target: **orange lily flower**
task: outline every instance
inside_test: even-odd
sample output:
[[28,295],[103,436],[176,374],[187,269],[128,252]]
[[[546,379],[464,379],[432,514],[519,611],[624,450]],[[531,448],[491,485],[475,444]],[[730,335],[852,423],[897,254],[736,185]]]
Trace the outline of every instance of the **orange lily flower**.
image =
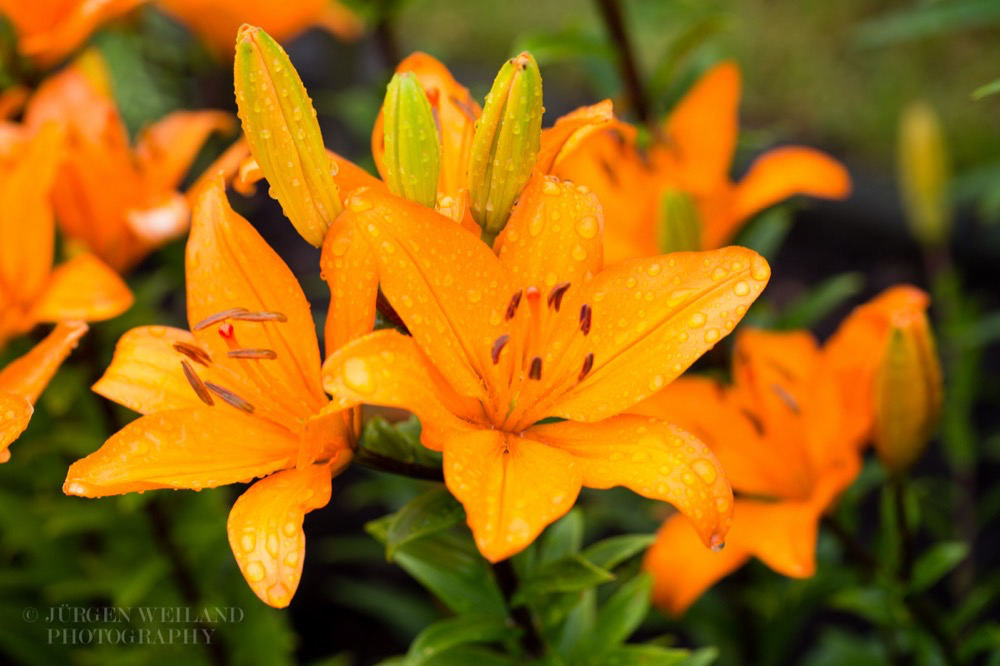
[[185,196],[176,189],[211,132],[231,130],[234,121],[229,114],[217,111],[179,111],[170,114],[141,132],[133,149],[129,144],[128,133],[113,101],[105,64],[97,52],[89,52],[58,74],[45,81],[30,101],[26,110],[26,123],[34,127],[54,120],[66,129],[66,150],[53,189],[53,200],[60,227],[67,236],[89,248],[120,273],[128,270],[155,248],[185,232],[190,218],[190,208]]
[[240,569],[257,596],[274,607],[288,605],[301,577],[304,553],[303,514],[326,505],[331,495],[330,480],[349,463],[357,431],[357,412],[332,410],[321,385],[319,348],[308,302],[291,271],[245,219],[231,211],[220,179],[215,179],[198,193],[186,255],[187,303],[191,331],[159,326],[134,328],[119,341],[111,366],[93,388],[98,393],[145,415],[113,435],[100,449],[71,466],[63,489],[67,494],[97,497],[161,488],[204,488],[259,479],[236,501],[228,520],[229,540]]
[[269,0],[159,0],[158,4],[163,10],[191,28],[219,57],[232,58],[234,40],[241,25],[247,23],[262,27],[277,40],[283,42],[290,40],[311,27],[320,27],[342,40],[350,41],[360,37],[364,27],[360,18],[343,4],[334,0],[291,0],[280,2]]
[[725,245],[751,216],[769,206],[796,194],[835,199],[845,198],[850,192],[850,177],[840,163],[817,150],[795,146],[776,148],[757,158],[741,181],[734,184],[729,175],[738,133],[738,112],[741,84],[739,66],[728,61],[714,67],[700,79],[663,122],[659,136],[645,153],[638,149],[634,127],[596,133],[554,172],[557,176],[588,185],[597,194],[608,212],[606,239],[606,261],[611,264],[630,258],[654,255],[665,250],[658,239],[664,222],[660,203],[666,191],[678,190],[693,198],[700,220],[700,242],[697,247],[668,249],[709,249]]
[[26,2],[22,0],[0,0],[0,14],[5,15],[14,25],[18,34],[18,49],[20,53],[37,61],[43,65],[52,65],[78,47],[102,24],[129,12],[146,0],[41,0]]
[[871,388],[878,359],[885,347],[890,322],[901,312],[926,306],[926,296],[913,287],[896,287],[854,311],[822,349],[806,330],[782,333],[747,330],[738,335],[733,362],[733,384],[727,387],[707,378],[685,377],[633,409],[633,413],[671,420],[705,441],[722,462],[735,490],[742,494],[735,500],[734,521],[724,553],[706,555],[700,552],[696,536],[679,516],[669,517],[646,555],[644,567],[654,575],[654,603],[675,614],[683,613],[709,587],[756,556],[777,573],[796,578],[810,577],[815,572],[815,550],[819,520],[861,471],[861,446],[869,440],[873,422]]
[[705,544],[719,547],[730,523],[731,491],[720,466],[706,447],[684,431],[664,421],[620,413],[665,386],[732,329],[770,277],[768,264],[752,251],[734,247],[707,253],[683,253],[635,261],[602,272],[601,208],[595,196],[581,187],[536,174],[528,183],[497,241],[498,254],[446,217],[375,187],[359,188],[347,197],[346,209],[333,223],[323,248],[327,267],[353,279],[330,286],[339,297],[330,318],[373,320],[375,291],[379,285],[412,336],[384,330],[349,343],[324,364],[324,387],[345,406],[367,403],[409,409],[421,419],[423,445],[443,452],[446,487],[464,504],[479,551],[494,562],[521,551],[549,524],[571,508],[581,487],[605,488],[622,485],[650,498],[672,502],[691,519]]
[[0,347],[10,338],[30,331],[36,324],[72,320],[98,321],[116,316],[132,305],[132,294],[118,276],[94,256],[84,253],[53,268],[55,232],[49,192],[60,155],[61,134],[57,126],[48,124],[34,134],[16,124],[0,123]]

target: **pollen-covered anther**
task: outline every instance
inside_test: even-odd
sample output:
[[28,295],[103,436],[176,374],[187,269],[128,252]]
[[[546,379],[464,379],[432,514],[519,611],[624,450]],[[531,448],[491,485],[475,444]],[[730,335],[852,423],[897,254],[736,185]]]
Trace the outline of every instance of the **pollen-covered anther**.
[[174,350],[191,360],[199,364],[207,367],[211,362],[209,355],[199,347],[183,342],[176,342],[172,345]]
[[547,303],[548,307],[552,308],[557,312],[559,311],[563,297],[570,286],[570,282],[563,282],[552,287],[547,298]]
[[579,320],[580,329],[584,336],[588,335],[591,329],[592,319],[592,308],[587,304],[583,304],[581,308]]
[[273,322],[284,323],[288,321],[287,316],[280,312],[271,311],[249,312],[245,311],[232,315],[230,318],[234,320],[253,322]]
[[208,316],[197,323],[192,328],[193,332],[203,330],[217,323],[223,322],[237,315],[247,312],[247,309],[238,307],[225,310]]
[[540,380],[542,375],[542,359],[536,356],[532,359],[529,370],[529,378],[533,380]]
[[523,294],[523,290],[518,290],[512,297],[508,305],[505,315],[505,320],[509,321],[515,316],[518,306],[519,305]]
[[585,358],[582,367],[581,371],[578,377],[578,380],[582,381],[589,373],[593,367],[594,357],[593,353],[588,353]]
[[263,360],[273,360],[277,358],[277,354],[274,350],[266,349],[256,349],[249,348],[245,349],[237,349],[229,351],[227,354],[228,358]]
[[501,352],[508,342],[510,337],[508,334],[504,334],[495,340],[491,349],[491,357],[494,364],[498,364]]
[[181,360],[182,371],[198,398],[208,406],[213,406],[214,402],[206,386],[187,361]]
[[204,382],[205,387],[224,401],[232,406],[252,415],[255,411],[255,407],[244,399],[230,390],[211,382]]

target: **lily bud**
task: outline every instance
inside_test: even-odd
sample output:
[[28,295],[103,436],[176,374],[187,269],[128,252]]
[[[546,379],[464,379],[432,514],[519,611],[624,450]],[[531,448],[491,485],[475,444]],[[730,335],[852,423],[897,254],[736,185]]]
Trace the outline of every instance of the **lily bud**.
[[282,47],[263,30],[254,26],[244,25],[238,33],[235,64],[235,87],[239,114],[251,152],[284,212],[301,236],[314,246],[321,246],[327,230],[342,208],[337,187],[332,178],[333,164],[325,149],[313,106],[300,78]]
[[469,176],[470,209],[473,217],[483,230],[483,239],[490,243],[505,226],[513,204],[530,177],[540,148],[542,111],[542,81],[536,61],[529,53],[524,52],[510,60],[501,68],[485,101],[483,112],[477,123],[472,146]]
[[947,149],[938,118],[932,107],[925,103],[919,102],[911,105],[904,111],[899,127],[899,173],[902,201],[911,231],[921,244],[932,246],[939,245],[945,241],[951,226],[952,211],[948,199],[949,169]]
[[430,102],[417,76],[410,71],[400,74],[395,74],[389,84],[384,103],[384,159],[388,187],[390,192],[433,209],[437,200],[437,190],[442,154],[442,147]]
[[941,372],[932,333],[926,315],[922,312],[899,313],[892,321],[884,355],[875,374],[874,393],[874,426],[873,437],[877,453],[885,466],[894,474],[903,471],[911,466],[925,448],[939,421],[942,403]]
[[687,193],[678,189],[669,188],[662,194],[659,212],[659,223],[657,228],[659,249],[664,253],[687,251],[696,251],[701,249],[701,223],[700,216],[695,200]]

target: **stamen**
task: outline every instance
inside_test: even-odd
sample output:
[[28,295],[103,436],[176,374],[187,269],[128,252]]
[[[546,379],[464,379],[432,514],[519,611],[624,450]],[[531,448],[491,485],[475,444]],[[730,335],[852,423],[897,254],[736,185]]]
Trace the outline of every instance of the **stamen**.
[[[751,424],[758,435],[763,437],[764,433],[764,429],[761,421],[754,413],[745,408],[741,410],[743,414]],[[698,438],[704,441],[704,438]]]
[[799,406],[793,397],[781,386],[777,384],[772,384],[770,388],[774,391],[777,396],[784,402],[793,413],[798,414],[799,412]]
[[248,312],[244,311],[233,315],[230,318],[234,320],[254,322],[276,322],[283,323],[288,321],[287,316],[281,312],[270,311]]
[[211,362],[209,355],[199,347],[183,342],[177,342],[173,344],[173,349],[195,362],[207,367]]
[[199,331],[209,327],[217,323],[222,322],[238,314],[241,314],[247,312],[246,308],[237,307],[222,311],[209,316],[199,322],[192,327],[192,331]]
[[213,406],[214,402],[205,385],[187,361],[182,360],[181,364],[183,372],[186,378],[196,394],[206,405]]
[[218,332],[221,337],[228,341],[234,339],[235,332],[233,326],[228,323],[221,324],[218,329]]
[[225,388],[211,382],[204,382],[205,386],[228,404],[249,414],[253,414],[255,410],[254,406],[233,392]]
[[592,310],[589,304],[583,304],[581,308],[579,321],[580,323],[580,329],[584,336],[588,335],[591,329],[592,315]]
[[540,380],[542,373],[542,359],[536,356],[532,359],[529,372],[529,378],[533,380]]
[[594,353],[588,353],[585,358],[581,371],[578,377],[578,380],[581,381],[586,377],[593,367],[594,357]]
[[505,316],[505,320],[509,321],[515,316],[517,309],[522,297],[522,290],[518,290],[511,299],[507,308]]
[[491,355],[494,365],[498,364],[500,355],[503,349],[508,342],[510,337],[507,333],[501,336],[492,344]]
[[248,359],[262,359],[273,360],[277,358],[277,354],[275,351],[268,349],[236,349],[228,352],[227,355],[229,358]]
[[547,302],[548,306],[558,312],[564,295],[570,286],[570,282],[563,282],[553,287],[548,295]]

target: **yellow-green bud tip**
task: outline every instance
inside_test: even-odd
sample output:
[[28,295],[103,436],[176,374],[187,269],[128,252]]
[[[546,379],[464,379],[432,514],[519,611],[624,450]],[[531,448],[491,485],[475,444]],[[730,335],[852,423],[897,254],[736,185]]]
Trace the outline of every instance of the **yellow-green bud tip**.
[[481,227],[485,238],[495,237],[505,226],[513,204],[530,177],[539,151],[542,115],[542,79],[536,62],[530,53],[525,52],[507,61],[500,70],[485,101],[483,112],[477,124],[473,141],[469,171],[470,210],[474,218]]
[[948,150],[938,117],[933,108],[925,102],[917,102],[907,107],[900,120],[899,133],[899,173],[901,194],[907,221],[913,234],[925,246],[938,246],[946,240],[952,224],[952,213],[948,190],[950,177]]
[[435,207],[442,156],[442,146],[435,117],[425,91],[416,75],[412,71],[394,75],[388,86],[384,104],[384,121],[383,126],[385,153],[384,160],[388,187],[393,193],[431,208]]

